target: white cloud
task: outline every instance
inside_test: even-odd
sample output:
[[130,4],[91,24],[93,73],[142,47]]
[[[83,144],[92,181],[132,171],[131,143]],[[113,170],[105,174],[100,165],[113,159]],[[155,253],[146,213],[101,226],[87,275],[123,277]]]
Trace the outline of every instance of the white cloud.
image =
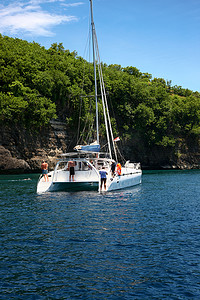
[[85,4],[82,2],[77,2],[75,3],[71,3],[65,4],[67,3],[62,3],[62,6],[69,7],[74,7],[79,6]]
[[30,0],[29,3],[38,4],[48,3],[61,2],[66,1],[64,0]]
[[44,11],[40,5],[40,4],[54,2],[62,2],[62,0],[31,0],[27,3],[17,1],[7,6],[0,6],[1,10],[0,11],[0,30],[2,34],[9,34],[9,33],[13,34],[22,33],[31,34],[39,36],[52,36],[53,34],[51,28],[62,23],[66,22],[77,21],[77,18],[74,16],[69,16],[52,13],[49,11]]

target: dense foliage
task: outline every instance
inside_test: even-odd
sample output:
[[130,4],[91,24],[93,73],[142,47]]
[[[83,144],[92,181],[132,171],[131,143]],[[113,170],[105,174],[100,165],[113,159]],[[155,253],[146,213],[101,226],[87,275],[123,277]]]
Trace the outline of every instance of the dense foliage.
[[[82,112],[81,123],[83,127],[87,119],[93,119],[94,104],[87,95],[94,91],[94,83],[92,65],[77,55],[75,51],[71,53],[63,48],[62,44],[53,44],[48,50],[36,43],[29,43],[22,40],[0,36],[0,123],[19,122],[34,129],[46,125],[54,117],[64,118],[70,127],[77,127],[80,115],[80,102]],[[147,146],[156,145],[164,147],[174,147],[178,139],[188,136],[198,137],[200,133],[200,93],[184,89],[179,86],[171,86],[171,82],[167,82],[161,78],[153,78],[149,73],[141,73],[136,67],[128,67],[124,68],[119,65],[104,65],[103,69],[106,88],[112,104],[111,111],[119,121],[117,127],[113,119],[112,121],[115,126],[115,134],[119,133],[125,140],[130,140],[138,136]]]

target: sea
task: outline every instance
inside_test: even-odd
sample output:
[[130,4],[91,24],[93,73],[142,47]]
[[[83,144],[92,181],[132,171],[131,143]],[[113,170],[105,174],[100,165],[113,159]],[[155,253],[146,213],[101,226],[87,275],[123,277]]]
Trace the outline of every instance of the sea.
[[142,184],[128,189],[101,194],[94,192],[57,192],[38,195],[35,191],[39,174],[13,175],[0,175],[0,184],[0,296],[0,300],[21,299],[82,299],[86,300],[95,299],[149,299],[200,299],[200,170],[185,171],[170,170],[166,171],[143,171]]

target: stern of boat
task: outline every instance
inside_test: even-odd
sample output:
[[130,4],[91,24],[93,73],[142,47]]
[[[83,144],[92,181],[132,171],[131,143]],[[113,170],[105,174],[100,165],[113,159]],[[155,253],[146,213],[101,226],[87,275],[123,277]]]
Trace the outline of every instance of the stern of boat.
[[53,172],[49,172],[48,175],[49,181],[45,181],[43,174],[42,176],[41,174],[38,180],[37,187],[37,193],[39,194],[43,193],[48,192],[52,184]]

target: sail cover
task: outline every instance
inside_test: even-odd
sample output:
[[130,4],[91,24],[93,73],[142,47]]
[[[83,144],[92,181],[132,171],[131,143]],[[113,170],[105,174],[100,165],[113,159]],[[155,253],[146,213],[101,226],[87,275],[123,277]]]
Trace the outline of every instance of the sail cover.
[[100,146],[97,142],[97,141],[94,142],[88,145],[78,145],[74,147],[74,150],[78,151],[87,152],[99,152],[100,150]]

